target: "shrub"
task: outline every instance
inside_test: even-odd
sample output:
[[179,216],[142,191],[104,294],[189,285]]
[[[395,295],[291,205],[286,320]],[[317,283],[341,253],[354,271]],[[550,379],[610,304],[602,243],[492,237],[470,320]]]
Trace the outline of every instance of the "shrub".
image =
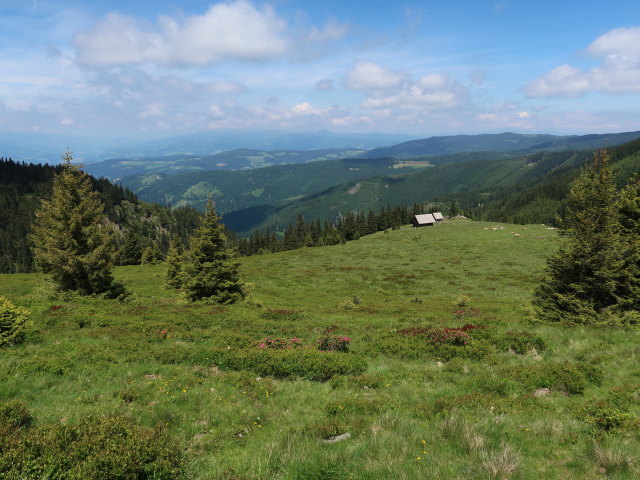
[[273,310],[269,308],[267,311],[262,313],[261,316],[263,319],[277,321],[298,321],[304,318],[304,313],[293,310],[277,309]]
[[297,377],[317,381],[326,381],[335,375],[355,375],[363,373],[366,368],[366,362],[361,358],[355,355],[346,355],[334,352],[323,352],[311,349],[299,349],[263,349],[259,350],[251,349],[218,349],[210,352],[210,357],[220,368],[235,370],[249,370],[261,376],[269,376],[277,378],[293,378]]
[[[178,446],[160,429],[149,430],[139,427],[124,418],[114,417],[110,418],[87,418],[74,425],[55,425],[37,428],[28,427],[15,430],[12,435],[0,435],[0,478],[81,480],[90,478],[94,480],[157,479],[175,479],[181,477],[184,471],[182,454]],[[2,414],[0,418],[0,431],[11,424]],[[27,418],[20,412],[20,418]],[[4,411],[8,408],[5,404]]]
[[529,388],[533,389],[538,388],[549,388],[564,391],[570,394],[582,394],[586,388],[588,384],[596,384],[600,383],[602,377],[602,373],[601,369],[593,365],[568,362],[563,363],[535,365],[531,365],[518,367],[513,367],[503,373],[504,376],[514,378]]
[[638,426],[638,419],[625,409],[618,408],[614,406],[609,402],[605,401],[599,401],[584,408],[581,416],[586,422],[596,429],[607,432],[626,428],[632,426]]
[[318,349],[322,351],[332,351],[341,352],[345,353],[349,351],[349,347],[351,340],[348,336],[331,336],[327,335],[318,341]]
[[5,297],[0,296],[0,347],[23,343],[26,331],[30,323],[28,319],[31,312],[16,306]]
[[30,427],[33,422],[33,418],[24,403],[15,400],[9,402],[0,404],[0,429],[12,430],[24,427]]
[[333,388],[355,387],[360,388],[374,389],[382,387],[383,383],[383,378],[377,375],[363,374],[361,375],[341,376],[333,377],[331,380],[331,384]]
[[302,340],[295,337],[290,339],[274,338],[266,337],[263,341],[259,342],[258,347],[261,349],[270,349],[274,350],[289,349],[299,348],[303,346]]
[[547,348],[544,340],[540,337],[525,331],[508,331],[500,341],[498,341],[498,348],[502,347],[501,349],[506,350],[510,349],[519,354],[525,354],[526,352],[535,348],[538,351],[543,351]]

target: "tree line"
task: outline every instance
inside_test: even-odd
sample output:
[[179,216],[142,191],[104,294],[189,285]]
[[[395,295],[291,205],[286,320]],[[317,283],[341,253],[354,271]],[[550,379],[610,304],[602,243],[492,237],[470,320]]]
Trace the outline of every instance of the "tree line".
[[[144,262],[153,263],[162,260],[168,251],[171,239],[176,237],[186,245],[188,238],[199,223],[200,213],[192,207],[184,206],[173,210],[153,204],[141,202],[131,190],[113,184],[107,180],[88,176],[92,191],[96,191],[103,206],[105,215],[114,228],[115,263],[120,265],[137,264]],[[27,238],[35,219],[35,213],[41,198],[51,197],[54,177],[64,170],[64,165],[55,166],[17,162],[9,158],[0,158],[0,253],[0,273],[12,273],[31,272],[35,270],[34,256]]]
[[[305,247],[334,245],[358,239],[363,236],[390,229],[397,229],[401,226],[410,223],[414,215],[433,212],[442,210],[442,206],[432,203],[416,203],[412,206],[383,207],[378,213],[371,210],[367,212],[348,212],[334,221],[326,220],[322,222],[318,219],[307,222],[302,214],[298,215],[295,223],[288,224],[281,236],[274,229],[267,229],[255,232],[246,238],[237,239],[237,248],[240,254],[244,256],[292,250]],[[453,203],[448,209],[448,213],[456,215],[459,211],[457,204]]]

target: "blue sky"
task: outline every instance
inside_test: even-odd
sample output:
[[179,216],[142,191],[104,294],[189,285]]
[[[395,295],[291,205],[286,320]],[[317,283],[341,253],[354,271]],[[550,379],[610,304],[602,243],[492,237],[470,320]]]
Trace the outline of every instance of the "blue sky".
[[243,0],[220,2],[196,1],[148,1],[0,0],[0,130],[108,136],[168,136],[216,129],[268,129],[406,133],[418,136],[506,131],[571,134],[640,130],[640,1],[529,2],[512,0],[431,2],[351,1],[298,2],[281,0],[266,3]]

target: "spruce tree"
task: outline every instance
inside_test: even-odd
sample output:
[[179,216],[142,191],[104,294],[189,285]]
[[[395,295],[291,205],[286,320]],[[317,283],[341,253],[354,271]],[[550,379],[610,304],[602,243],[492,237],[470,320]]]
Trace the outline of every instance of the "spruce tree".
[[618,294],[620,298],[619,310],[624,311],[634,310],[640,313],[640,176],[636,175],[631,177],[621,193],[619,206],[620,218],[620,231],[622,246],[620,256],[623,262],[619,285]]
[[227,248],[227,241],[223,226],[220,222],[220,218],[217,214],[212,200],[209,196],[204,216],[199,227],[191,238],[189,251],[185,255],[185,259],[182,265],[181,286],[184,295],[191,301],[201,300],[211,303],[227,304],[236,302],[244,297],[243,286],[239,278],[239,263],[234,252]]
[[183,243],[177,238],[173,238],[170,243],[168,252],[165,260],[167,265],[166,284],[174,288],[181,288],[181,264],[183,252]]
[[159,247],[157,242],[152,243],[154,244],[148,246],[143,252],[141,258],[141,264],[150,264],[154,265],[163,262],[163,257],[162,252]]
[[123,293],[122,285],[114,282],[112,275],[115,254],[111,229],[108,224],[97,192],[93,191],[89,176],[77,166],[71,164],[72,154],[68,152],[63,156],[64,164],[62,171],[54,177],[51,198],[42,200],[36,215],[33,231],[30,237],[37,264],[45,273],[50,273],[57,288],[62,291],[76,291],[82,295],[103,294],[113,297]]
[[558,252],[547,261],[547,275],[534,293],[533,305],[539,317],[546,320],[585,323],[596,321],[605,310],[616,306],[620,300],[619,283],[622,266],[619,221],[618,193],[608,166],[609,156],[605,149],[595,154],[593,164],[587,166],[572,185],[568,198],[566,217],[562,227],[564,238]]
[[137,265],[141,263],[142,255],[143,251],[141,243],[140,236],[131,229],[129,229],[126,235],[122,246],[119,253],[119,265]]

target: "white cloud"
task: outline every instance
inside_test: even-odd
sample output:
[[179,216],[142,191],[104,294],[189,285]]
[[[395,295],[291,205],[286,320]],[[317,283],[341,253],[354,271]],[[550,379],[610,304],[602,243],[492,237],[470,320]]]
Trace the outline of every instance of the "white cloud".
[[525,111],[522,111],[517,113],[518,118],[525,119],[531,118],[529,112]]
[[250,0],[237,0],[212,4],[204,14],[187,16],[178,19],[161,15],[154,25],[134,17],[117,13],[110,13],[90,30],[78,33],[74,39],[78,64],[90,67],[109,67],[139,64],[150,64],[173,67],[198,67],[216,64],[229,60],[256,62],[289,56],[301,58],[316,56],[323,51],[321,47],[342,38],[348,30],[348,25],[331,19],[323,27],[311,26],[292,35],[290,26],[268,5],[258,8]]
[[586,71],[567,64],[555,68],[546,74],[530,83],[522,90],[530,97],[566,97],[573,98],[582,96],[591,91],[614,94],[640,94],[640,27],[622,27],[610,31],[602,35],[589,45],[586,51],[592,57],[600,60],[600,65]]
[[[362,105],[365,108],[378,109],[427,110],[448,109],[456,107],[468,101],[469,97],[468,91],[461,83],[447,75],[435,73],[430,73],[414,81],[407,77],[402,76],[402,81],[395,84],[396,88],[377,91],[372,89],[366,92],[367,96]],[[393,84],[388,81],[388,85]]]
[[313,108],[309,102],[304,102],[294,106],[292,110],[294,113],[302,115],[311,115],[316,113],[316,112]]
[[95,67],[105,67],[130,64],[150,63],[167,66],[200,66],[213,64],[230,59],[257,61],[273,58],[285,53],[288,47],[288,41],[285,35],[285,21],[278,17],[269,5],[258,10],[250,1],[238,0],[234,2],[213,4],[203,15],[191,15],[179,21],[167,16],[159,17],[157,25],[147,25],[133,17],[112,12],[91,30],[76,34],[75,41],[78,62],[83,65]]
[[384,90],[397,88],[405,82],[406,74],[379,65],[373,62],[367,61],[358,61],[347,73],[343,81],[344,86],[349,90],[366,91]]

